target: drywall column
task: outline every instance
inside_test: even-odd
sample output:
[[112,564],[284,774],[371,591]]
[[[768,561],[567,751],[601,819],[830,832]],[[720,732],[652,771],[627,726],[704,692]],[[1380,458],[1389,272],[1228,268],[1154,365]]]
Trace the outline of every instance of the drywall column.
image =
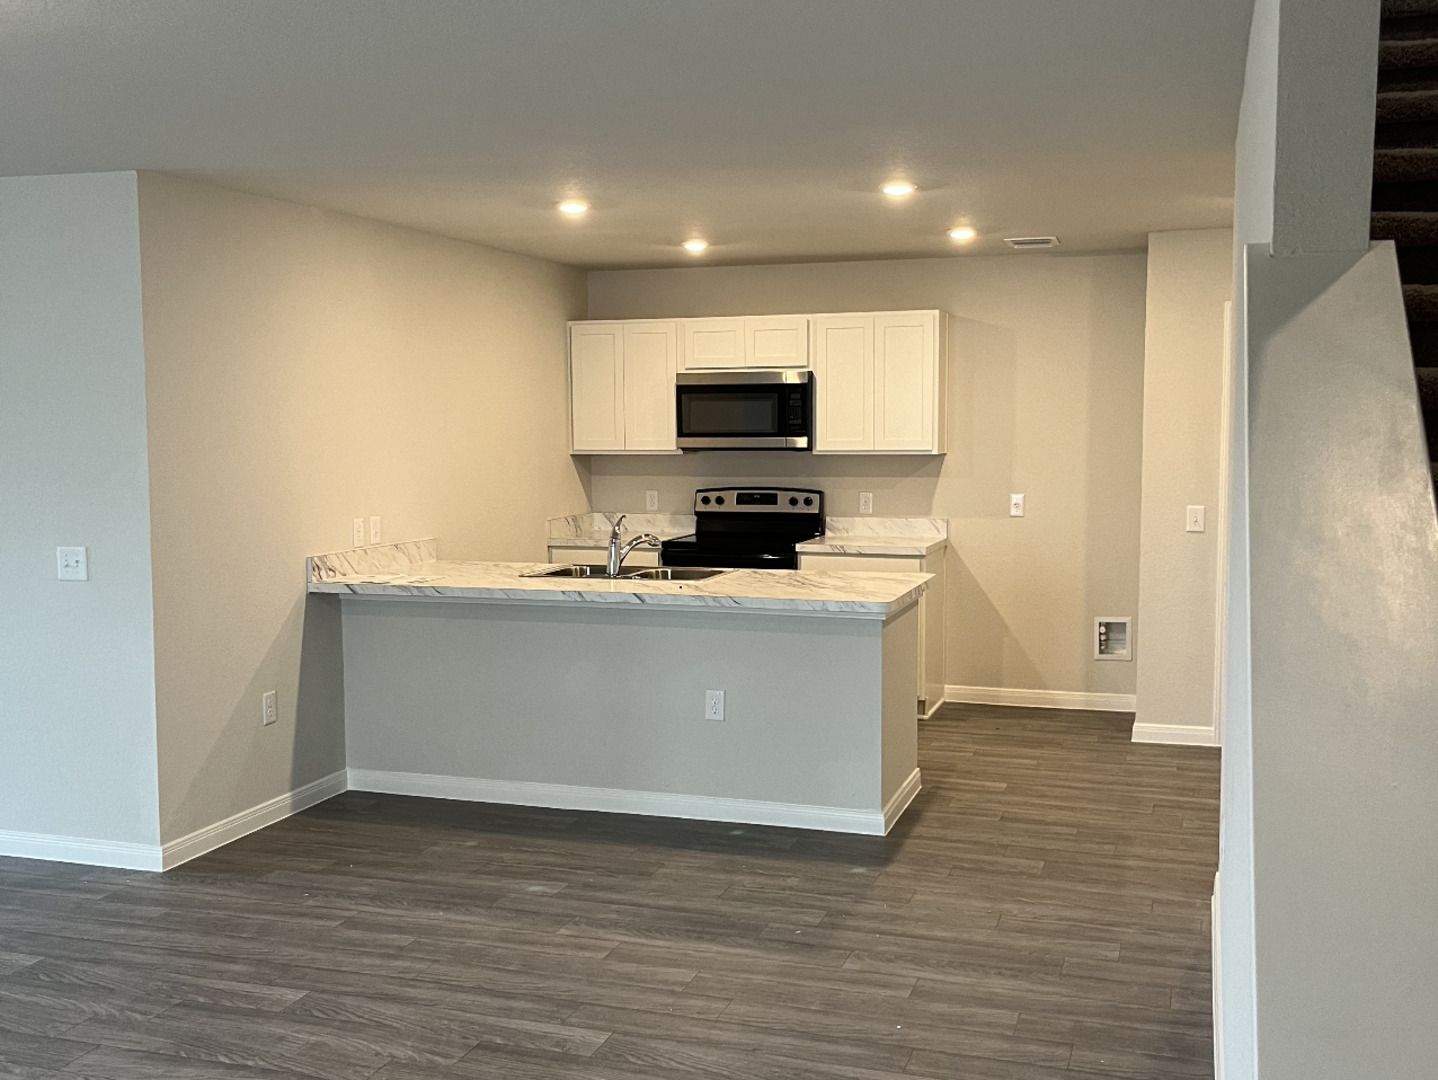
[[1220,1077],[1272,1080],[1429,1075],[1438,1050],[1430,1003],[1438,994],[1438,935],[1432,915],[1438,888],[1438,815],[1431,796],[1438,787],[1438,530],[1393,249],[1367,243],[1379,0],[1258,0],[1238,146],[1235,340],[1241,408],[1235,411],[1235,530],[1229,594],[1220,916]]
[[[133,173],[0,179],[0,556],[0,854],[158,868],[158,819],[146,423],[136,179]],[[57,581],[55,548],[60,545],[88,547],[90,581]]]
[[[1231,293],[1232,231],[1223,229],[1151,234],[1149,240],[1145,352],[1139,579],[1137,699],[1134,739],[1209,744],[1217,741],[1214,718],[1218,531],[1222,526],[1219,513],[1219,467],[1224,348],[1224,305]],[[1206,507],[1204,532],[1187,532],[1186,512],[1190,504]]]

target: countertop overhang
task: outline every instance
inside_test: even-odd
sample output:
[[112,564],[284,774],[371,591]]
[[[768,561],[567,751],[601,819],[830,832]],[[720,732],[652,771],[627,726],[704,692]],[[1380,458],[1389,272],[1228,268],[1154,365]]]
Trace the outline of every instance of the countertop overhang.
[[919,573],[880,573],[828,571],[733,570],[703,581],[689,582],[528,577],[522,575],[546,569],[549,564],[428,560],[404,565],[400,573],[372,572],[312,574],[308,592],[358,598],[457,601],[506,604],[613,605],[672,610],[698,610],[885,620],[916,602],[934,575]]

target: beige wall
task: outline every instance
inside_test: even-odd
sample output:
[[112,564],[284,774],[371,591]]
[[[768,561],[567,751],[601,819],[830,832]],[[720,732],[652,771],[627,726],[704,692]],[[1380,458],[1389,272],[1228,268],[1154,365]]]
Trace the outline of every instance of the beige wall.
[[[143,346],[139,278],[140,257],[134,173],[0,178],[0,598],[0,853],[150,866],[158,837]],[[89,547],[90,581],[57,581],[55,547]]]
[[[1224,351],[1224,303],[1231,297],[1233,232],[1223,229],[1151,234],[1149,243],[1143,410],[1142,507],[1140,533],[1138,633],[1143,647],[1137,670],[1137,724],[1214,729],[1217,555],[1221,526],[1219,500],[1219,453]],[[1206,532],[1186,532],[1186,506],[1206,506]]]
[[[658,488],[663,511],[686,510],[696,486],[710,482],[812,480],[826,491],[831,514],[854,515],[860,490],[873,492],[876,516],[938,515],[949,519],[953,544],[948,566],[947,683],[954,685],[1131,694],[1135,688],[1134,663],[1091,660],[1091,632],[1095,615],[1137,615],[1140,456],[1144,333],[1145,257],[1139,254],[1069,257],[1030,254],[996,257],[591,273],[589,318],[621,318],[939,307],[955,314],[956,346],[950,380],[950,451],[946,457],[831,457],[764,452],[592,458],[592,506],[601,510],[642,510],[644,489]],[[1027,517],[1008,517],[1009,493],[1027,494]]]
[[[382,515],[386,540],[436,535],[447,558],[543,559],[543,519],[585,504],[584,465],[567,457],[564,321],[584,313],[584,279],[577,271],[403,229],[155,174],[141,174],[139,192],[151,484],[162,837],[168,842],[344,767],[339,623],[333,604],[304,604],[304,555],[350,546],[350,519]],[[260,726],[260,694],[278,689],[281,720],[269,729]]]

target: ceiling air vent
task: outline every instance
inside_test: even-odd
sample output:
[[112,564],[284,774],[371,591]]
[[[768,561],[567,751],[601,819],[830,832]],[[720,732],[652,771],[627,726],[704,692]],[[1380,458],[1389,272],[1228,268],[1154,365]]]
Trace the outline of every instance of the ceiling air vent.
[[1012,248],[1018,250],[1053,248],[1059,245],[1059,238],[1052,236],[1044,236],[1040,237],[1017,237],[1005,238],[1005,242]]

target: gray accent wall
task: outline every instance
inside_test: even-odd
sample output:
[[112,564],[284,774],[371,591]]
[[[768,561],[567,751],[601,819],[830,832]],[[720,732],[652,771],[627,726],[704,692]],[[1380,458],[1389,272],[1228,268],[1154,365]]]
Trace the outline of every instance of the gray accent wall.
[[[76,176],[0,178],[0,832],[153,848],[159,840],[146,420],[136,179],[132,172]],[[55,548],[62,545],[89,548],[89,582],[57,581]]]

